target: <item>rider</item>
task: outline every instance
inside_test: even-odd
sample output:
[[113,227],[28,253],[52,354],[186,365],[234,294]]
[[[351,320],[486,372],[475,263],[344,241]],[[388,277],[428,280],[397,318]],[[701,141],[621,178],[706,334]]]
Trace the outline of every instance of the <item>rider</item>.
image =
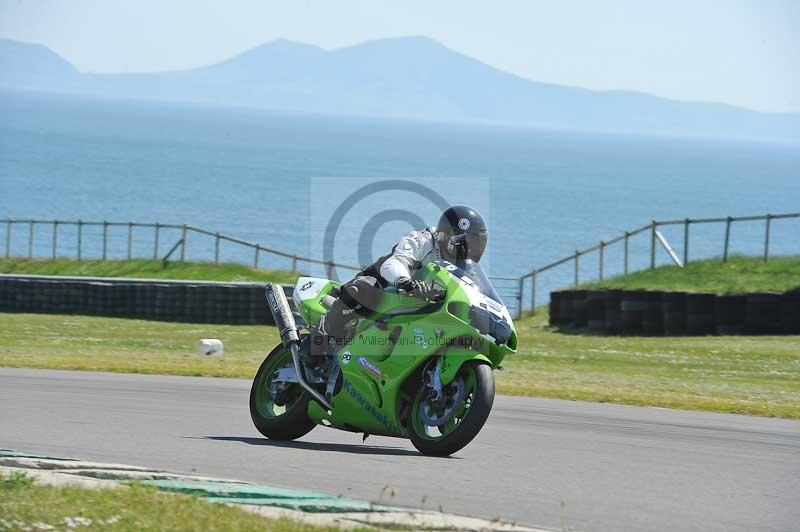
[[441,259],[452,261],[468,259],[478,263],[488,242],[488,228],[482,216],[470,207],[458,205],[449,207],[441,216],[437,226],[411,232],[405,236],[393,247],[391,252],[363,270],[352,280],[340,286],[340,294],[327,313],[321,319],[313,335],[311,355],[325,355],[326,346],[342,343],[347,323],[353,314],[366,315],[378,305],[384,287],[393,286],[413,296],[429,299],[433,292],[433,287],[422,281],[412,280],[412,273],[430,262]]

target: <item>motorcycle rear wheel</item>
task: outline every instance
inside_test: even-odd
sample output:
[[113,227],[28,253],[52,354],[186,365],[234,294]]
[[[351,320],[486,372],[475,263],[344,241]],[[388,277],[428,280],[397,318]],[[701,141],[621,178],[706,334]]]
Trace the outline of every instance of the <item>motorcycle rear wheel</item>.
[[311,431],[316,425],[307,415],[310,397],[300,385],[296,383],[289,384],[284,392],[281,400],[277,402],[269,390],[273,374],[279,369],[292,365],[292,359],[291,352],[281,344],[275,347],[264,360],[259,368],[253,381],[250,396],[250,409],[251,417],[255,426],[260,433],[268,438],[276,440],[293,440],[301,437]]
[[448,456],[460,450],[472,441],[482,428],[486,421],[492,408],[495,392],[495,384],[493,372],[488,364],[480,362],[468,362],[463,365],[453,382],[444,388],[443,392],[457,398],[458,402],[446,406],[439,418],[447,420],[440,425],[430,424],[434,406],[429,397],[431,388],[424,381],[416,393],[408,419],[407,428],[411,442],[422,454],[436,456]]

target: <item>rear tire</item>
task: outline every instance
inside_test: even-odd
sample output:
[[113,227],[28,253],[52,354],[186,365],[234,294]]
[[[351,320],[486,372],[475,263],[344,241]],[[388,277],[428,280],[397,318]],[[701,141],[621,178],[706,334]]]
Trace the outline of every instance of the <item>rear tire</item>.
[[302,437],[313,429],[316,425],[308,416],[308,405],[311,398],[300,385],[295,383],[289,385],[284,393],[285,399],[283,406],[276,404],[269,391],[272,376],[275,371],[292,363],[291,352],[282,345],[278,345],[269,354],[262,363],[257,372],[252,384],[250,396],[250,409],[251,417],[255,426],[260,433],[268,438],[276,440],[292,440]]
[[495,391],[494,375],[490,366],[482,362],[468,362],[463,365],[450,387],[460,380],[465,389],[460,413],[464,418],[459,418],[457,413],[450,421],[435,429],[439,434],[431,434],[433,427],[426,425],[422,418],[421,408],[425,408],[426,398],[430,390],[424,380],[416,394],[408,420],[407,428],[411,442],[422,454],[436,456],[448,456],[460,450],[472,441],[482,428],[491,412]]

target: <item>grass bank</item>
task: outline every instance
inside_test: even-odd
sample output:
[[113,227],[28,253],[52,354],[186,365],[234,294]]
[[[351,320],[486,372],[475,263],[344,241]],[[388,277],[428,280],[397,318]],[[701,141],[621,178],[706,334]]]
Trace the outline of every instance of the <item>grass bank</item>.
[[228,263],[220,264],[193,262],[170,262],[165,265],[159,260],[138,259],[126,260],[78,260],[65,259],[47,260],[11,258],[0,260],[0,273],[102,277],[119,277],[163,279],[199,280],[214,281],[293,282],[297,276],[285,271],[277,270],[254,269],[240,264]]
[[[518,321],[520,353],[506,358],[505,371],[497,374],[497,393],[728,412],[800,419],[800,336],[720,336],[672,338],[591,336],[563,334],[548,327],[546,311]],[[252,378],[263,357],[279,340],[275,327],[170,323],[84,316],[0,313],[0,365],[6,366]],[[216,337],[225,341],[224,357],[200,357],[197,353],[199,338]]]
[[288,532],[314,531],[325,532],[339,529],[312,526],[284,519],[276,520],[253,514],[231,506],[203,501],[193,497],[159,492],[155,489],[136,485],[127,488],[87,489],[75,486],[52,486],[35,484],[30,477],[19,472],[6,476],[0,475],[0,529],[19,530],[171,530],[240,530]]
[[614,288],[634,290],[640,289],[730,293],[775,291],[782,292],[800,288],[800,256],[771,258],[767,263],[760,258],[736,256],[725,262],[719,259],[690,262],[684,269],[672,265],[660,267],[652,270],[645,270],[614,278],[601,282],[583,284],[582,288]]

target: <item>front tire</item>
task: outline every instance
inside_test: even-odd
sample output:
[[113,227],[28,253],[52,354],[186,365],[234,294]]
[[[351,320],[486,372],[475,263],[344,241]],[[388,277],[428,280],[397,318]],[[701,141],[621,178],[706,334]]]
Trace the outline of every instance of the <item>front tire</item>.
[[[453,382],[443,388],[446,400],[437,404],[430,399],[430,387],[425,377],[414,399],[408,421],[408,431],[411,442],[422,454],[436,456],[448,456],[458,451],[470,443],[483,427],[492,408],[495,392],[495,384],[493,372],[488,364],[480,362],[468,362],[463,365]],[[450,399],[452,404],[447,404]]]
[[269,392],[273,374],[281,368],[293,365],[291,352],[281,344],[275,347],[264,360],[259,368],[253,381],[250,396],[250,411],[253,422],[258,431],[268,438],[276,440],[293,440],[301,437],[311,431],[316,425],[308,416],[309,395],[298,383],[291,383],[276,397]]

